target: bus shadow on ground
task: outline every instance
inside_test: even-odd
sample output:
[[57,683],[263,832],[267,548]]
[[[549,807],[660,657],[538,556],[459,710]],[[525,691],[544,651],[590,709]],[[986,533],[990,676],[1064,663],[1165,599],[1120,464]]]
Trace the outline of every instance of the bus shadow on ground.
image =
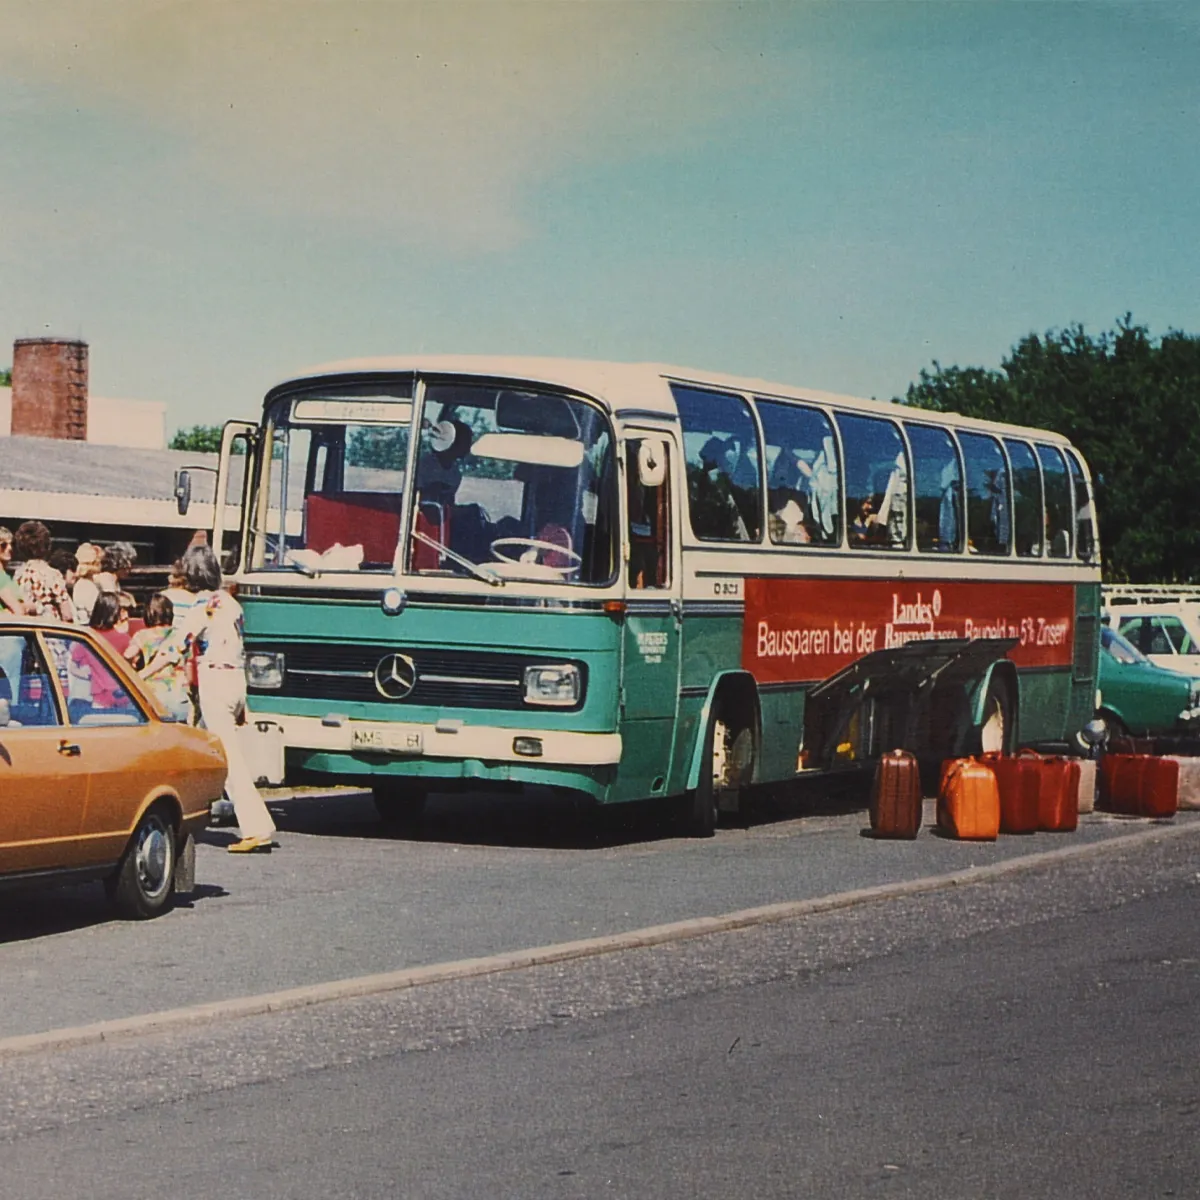
[[[398,840],[447,844],[542,849],[603,849],[684,837],[679,816],[680,802],[659,800],[600,806],[546,788],[518,794],[478,792],[431,795],[420,818],[413,822],[390,822],[380,819],[369,792],[304,793],[277,800],[267,794],[268,805],[279,831],[340,838]],[[847,779],[811,780],[751,789],[745,795],[744,811],[723,816],[722,828],[748,829],[816,816],[835,816],[865,809],[868,781]]]

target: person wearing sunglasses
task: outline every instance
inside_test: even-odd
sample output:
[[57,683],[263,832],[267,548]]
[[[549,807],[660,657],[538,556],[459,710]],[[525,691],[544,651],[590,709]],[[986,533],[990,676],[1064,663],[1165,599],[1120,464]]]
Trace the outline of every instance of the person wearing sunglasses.
[[18,615],[26,615],[26,606],[18,586],[9,574],[7,569],[13,555],[13,535],[7,527],[0,526],[0,614],[7,613]]

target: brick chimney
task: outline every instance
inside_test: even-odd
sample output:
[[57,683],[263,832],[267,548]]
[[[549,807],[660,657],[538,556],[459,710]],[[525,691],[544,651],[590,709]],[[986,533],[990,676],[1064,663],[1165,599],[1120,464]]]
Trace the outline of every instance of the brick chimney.
[[76,440],[87,440],[88,366],[88,344],[82,341],[52,338],[16,339],[13,349],[11,435],[16,436],[32,436]]

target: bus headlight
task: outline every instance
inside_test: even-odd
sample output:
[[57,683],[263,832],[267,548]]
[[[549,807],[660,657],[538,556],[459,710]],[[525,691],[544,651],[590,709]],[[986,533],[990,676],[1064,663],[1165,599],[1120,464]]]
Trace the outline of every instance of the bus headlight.
[[579,668],[574,664],[526,667],[524,673],[524,698],[526,703],[547,706],[573,707],[580,702],[582,690]]
[[284,679],[285,657],[282,652],[253,651],[246,656],[246,667],[247,685],[252,688],[268,690],[282,688]]

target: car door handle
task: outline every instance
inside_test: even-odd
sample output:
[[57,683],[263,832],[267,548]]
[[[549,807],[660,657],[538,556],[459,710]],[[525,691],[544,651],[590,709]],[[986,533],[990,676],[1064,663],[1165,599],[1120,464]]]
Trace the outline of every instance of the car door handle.
[[59,741],[58,752],[62,755],[72,757],[81,755],[81,748],[79,744],[70,742],[64,739]]

